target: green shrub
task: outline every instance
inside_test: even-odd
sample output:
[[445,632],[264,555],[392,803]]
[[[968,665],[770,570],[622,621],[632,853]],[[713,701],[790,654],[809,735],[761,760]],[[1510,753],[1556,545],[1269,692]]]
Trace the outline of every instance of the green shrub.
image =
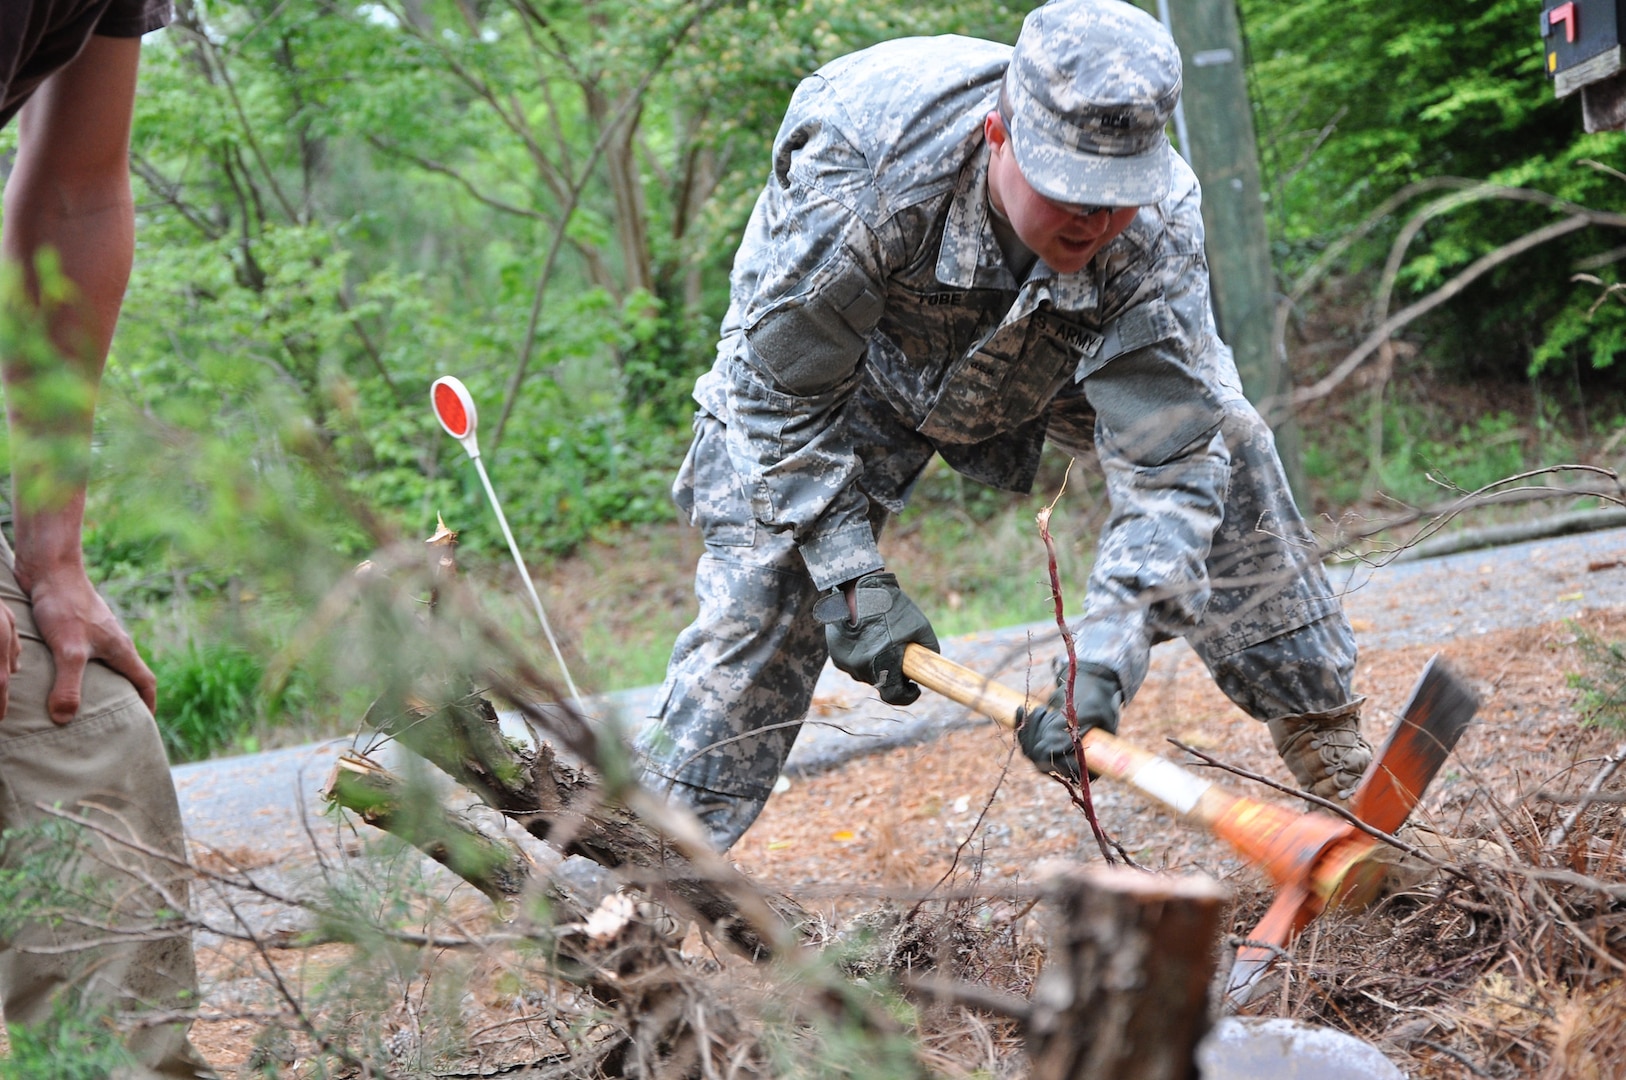
[[[1556,99],[1543,71],[1543,48],[1532,21],[1538,8],[1522,0],[1488,0],[1404,9],[1386,0],[1303,0],[1290,4],[1243,0],[1248,66],[1278,268],[1291,279],[1383,202],[1410,184],[1453,177],[1526,188],[1599,210],[1614,210],[1622,197],[1620,180],[1587,162],[1618,165],[1618,133],[1584,133],[1577,98]],[[1599,290],[1618,280],[1617,263],[1606,254],[1620,242],[1611,229],[1590,228],[1537,247],[1494,269],[1415,328],[1431,340],[1426,364],[1459,375],[1511,378],[1576,362],[1606,368],[1626,346],[1626,306],[1612,302],[1588,316]],[[1433,219],[1416,238],[1400,271],[1393,310],[1433,289],[1497,247],[1553,222],[1564,208],[1495,198],[1466,204]],[[1349,269],[1377,271],[1402,223],[1445,190],[1437,188],[1411,199],[1347,255]],[[1598,284],[1584,286],[1570,282],[1578,261],[1598,270]]]
[[1457,430],[1436,438],[1410,431],[1397,410],[1391,410],[1385,432],[1386,457],[1381,470],[1382,487],[1390,494],[1409,503],[1427,503],[1447,497],[1452,489],[1468,492],[1526,469],[1525,434],[1516,417],[1505,411],[1460,425]]
[[121,1067],[128,1068],[132,1061],[105,1014],[83,1011],[66,1000],[58,1000],[50,1019],[35,1026],[8,1025],[10,1052],[8,1057],[0,1059],[0,1080],[103,1080]]
[[252,751],[259,747],[255,732],[259,723],[294,710],[307,696],[304,682],[296,678],[269,700],[262,691],[266,667],[259,658],[237,645],[216,643],[201,645],[193,641],[180,651],[161,654],[148,660],[158,679],[158,726],[172,763],[201,760],[228,749]]

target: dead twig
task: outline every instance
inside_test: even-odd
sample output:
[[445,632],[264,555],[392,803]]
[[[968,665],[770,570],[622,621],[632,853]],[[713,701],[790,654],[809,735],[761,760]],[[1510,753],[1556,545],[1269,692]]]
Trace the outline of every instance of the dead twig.
[[1034,1008],[1028,1000],[1017,995],[991,987],[936,976],[905,973],[899,980],[904,988],[929,1000],[958,1005],[1012,1019],[1025,1025],[1031,1017]]
[[1453,1059],[1466,1068],[1475,1076],[1487,1078],[1492,1078],[1493,1074],[1486,1071],[1465,1054],[1446,1045],[1425,1039],[1418,1039],[1417,1044],[1428,1048]]
[[1555,848],[1562,844],[1585,811],[1590,802],[1603,801],[1616,801],[1594,798],[1600,793],[1602,788],[1626,761],[1626,742],[1606,759],[1588,786],[1579,804],[1546,836],[1546,847]]
[[1619,804],[1626,803],[1626,792],[1557,793],[1553,792],[1537,792],[1532,796],[1535,800],[1563,804]]
[[1049,523],[1054,507],[1066,489],[1066,478],[1064,474],[1062,486],[1051,503],[1037,513],[1037,524],[1046,551],[1050,587],[1055,619],[1063,641],[1067,658],[1067,669],[1063,686],[1065,694],[1064,706],[1067,731],[1072,740],[1079,775],[1076,781],[1066,777],[1057,777],[1084,813],[1105,862],[1110,866],[1115,862],[1107,836],[1095,812],[1082,736],[1076,715],[1074,695],[1077,676],[1077,660],[1074,637],[1066,621],[1056,551],[1049,529]]

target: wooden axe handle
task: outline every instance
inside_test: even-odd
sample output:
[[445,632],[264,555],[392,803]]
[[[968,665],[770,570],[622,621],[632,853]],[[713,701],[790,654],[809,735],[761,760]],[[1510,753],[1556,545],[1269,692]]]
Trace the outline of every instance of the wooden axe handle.
[[990,718],[1008,730],[1015,730],[1019,710],[1043,706],[1049,692],[1027,694],[993,680],[920,645],[911,643],[905,646],[902,668],[905,675],[922,685],[972,710]]
[[[1093,772],[1130,785],[1181,814],[1211,828],[1240,800],[1183,768],[1100,729],[1090,729],[1081,740],[1089,768]],[[1041,707],[1049,694],[1025,693],[1003,685],[919,645],[910,643],[905,649],[902,666],[905,676],[928,688],[996,721],[1008,730],[1017,727],[1019,709]]]
[[[1248,861],[1263,870],[1285,891],[1298,898],[1284,905],[1295,929],[1319,912],[1326,902],[1355,888],[1366,899],[1377,884],[1366,864],[1377,843],[1344,821],[1322,814],[1311,814],[1232,793],[1174,763],[1150,753],[1100,729],[1091,729],[1081,737],[1085,762],[1092,773],[1131,786],[1180,815],[1220,836]],[[1017,711],[1039,700],[1002,685],[916,644],[906,646],[902,666],[905,674],[918,683],[990,717],[1009,729],[1017,726]]]

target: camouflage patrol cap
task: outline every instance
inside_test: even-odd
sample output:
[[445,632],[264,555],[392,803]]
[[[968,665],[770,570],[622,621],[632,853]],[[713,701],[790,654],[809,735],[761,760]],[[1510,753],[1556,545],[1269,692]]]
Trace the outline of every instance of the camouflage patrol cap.
[[1027,15],[1006,74],[1003,97],[1012,147],[1023,178],[1043,196],[1066,203],[1117,206],[1148,206],[1164,199],[1171,186],[1171,148],[1163,129],[1177,102],[1181,86],[1181,59],[1175,43],[1160,22],[1123,0],[1052,0]]

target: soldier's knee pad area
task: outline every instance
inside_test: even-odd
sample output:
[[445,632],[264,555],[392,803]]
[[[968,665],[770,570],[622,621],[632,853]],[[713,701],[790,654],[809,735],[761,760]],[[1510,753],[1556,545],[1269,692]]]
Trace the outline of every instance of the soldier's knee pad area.
[[1207,653],[1203,656],[1220,689],[1249,715],[1261,720],[1288,715],[1316,714],[1335,710],[1351,701],[1355,645],[1342,616],[1324,617],[1223,655]]

